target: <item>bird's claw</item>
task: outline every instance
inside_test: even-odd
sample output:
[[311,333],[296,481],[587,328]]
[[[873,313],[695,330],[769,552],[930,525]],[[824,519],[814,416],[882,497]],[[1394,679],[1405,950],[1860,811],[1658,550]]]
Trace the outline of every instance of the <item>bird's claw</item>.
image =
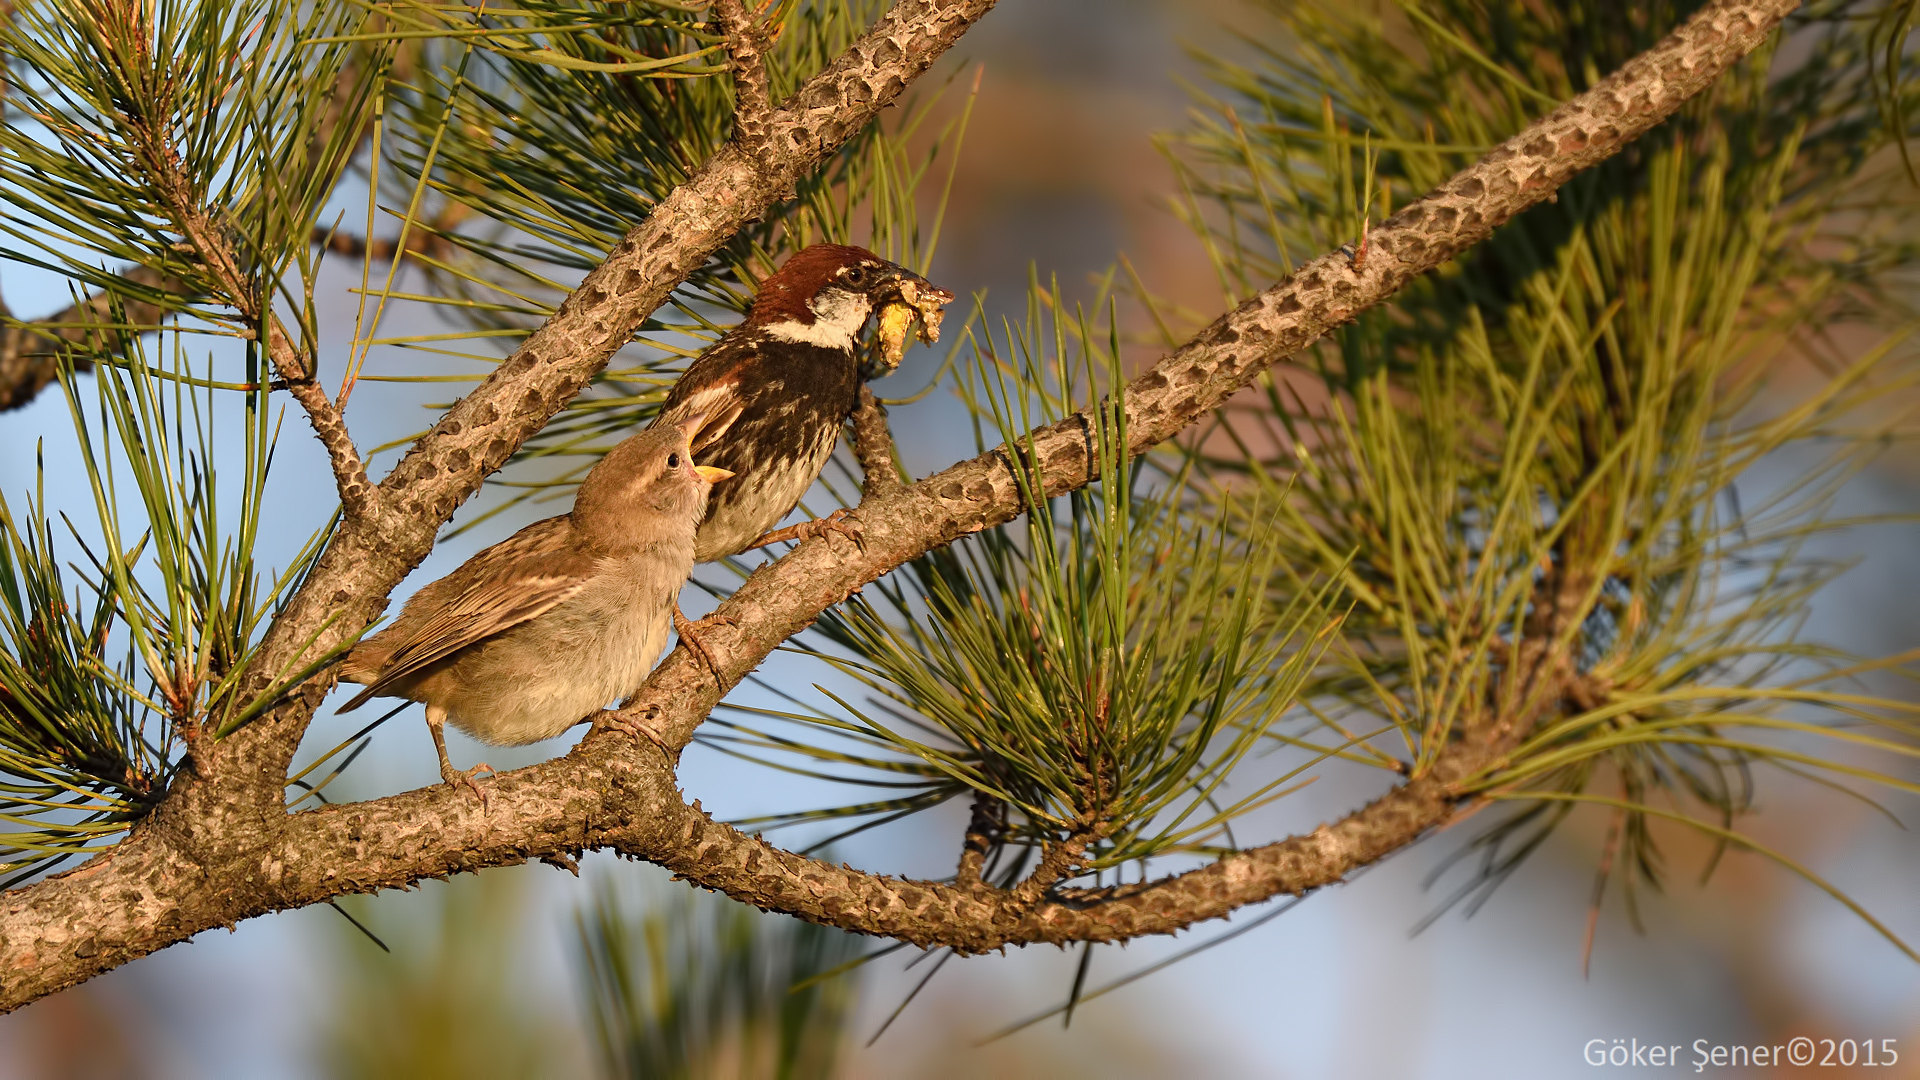
[[769,532],[752,543],[750,547],[762,547],[778,542],[810,539],[832,533],[847,538],[864,551],[864,544],[859,525],[850,519],[853,511],[847,508],[839,508],[822,518],[814,519]]
[[488,803],[489,797],[473,778],[483,771],[490,776],[497,775],[494,769],[486,763],[480,763],[467,770],[462,771],[455,769],[449,764],[443,763],[441,773],[444,782],[452,786],[464,785],[478,797],[483,807]]
[[713,615],[697,623],[686,616],[676,603],[673,610],[673,626],[678,636],[702,661],[713,675],[718,685],[724,690],[727,685],[724,675],[712,652],[704,642],[699,627],[707,623],[734,624],[730,617],[722,615]]
[[[637,744],[642,738],[651,742],[671,758],[672,752],[661,735],[642,723],[626,716],[621,711],[609,710],[602,710],[593,725],[594,729],[620,732],[632,737]],[[657,712],[657,706],[648,711]]]

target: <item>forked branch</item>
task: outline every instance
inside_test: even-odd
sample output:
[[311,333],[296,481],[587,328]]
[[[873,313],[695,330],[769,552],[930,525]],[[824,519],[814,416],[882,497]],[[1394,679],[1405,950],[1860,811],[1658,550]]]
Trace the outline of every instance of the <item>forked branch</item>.
[[[384,608],[389,591],[430,551],[442,523],[530,436],[571,399],[686,278],[742,227],[763,215],[900,94],[994,5],[994,0],[897,0],[879,21],[770,115],[768,141],[753,154],[730,143],[652,209],[542,326],[421,438],[382,483],[371,512],[344,521],[303,583],[268,627],[240,695],[267,693],[277,673],[297,669],[368,625]],[[164,801],[124,842],[76,871],[0,895],[0,1010],[11,1009],[215,925],[229,925],[240,917],[218,913],[276,909],[285,863],[275,853],[303,816],[285,813],[284,777],[307,725],[330,685],[325,678],[310,681],[219,743],[204,772],[182,774]]]
[[[463,871],[610,846],[748,902],[853,930],[969,952],[1034,941],[1113,940],[1174,931],[1280,894],[1316,889],[1409,843],[1456,812],[1463,782],[1488,769],[1565,693],[1565,665],[1552,648],[1520,649],[1507,677],[1525,681],[1447,744],[1427,770],[1338,822],[1162,881],[1073,893],[1025,907],[992,890],[897,880],[804,858],[722,825],[683,801],[670,766],[623,738],[592,735],[564,758],[499,776],[484,807],[443,786],[286,816],[278,808],[280,777],[318,694],[314,690],[233,738],[214,781],[177,790],[135,837],[77,872],[0,897],[0,1007],[10,1008],[200,931],[256,915]],[[424,552],[451,510],[578,389],[686,273],[788,184],[923,69],[989,4],[903,0],[856,50],[775,114],[766,155],[786,155],[792,136],[811,149],[772,162],[725,151],[656,210],[486,384],[453,409],[381,486],[392,494],[368,520],[346,526],[268,641],[286,659],[337,611],[362,621]],[[1459,253],[1662,120],[1766,38],[1795,0],[1725,0],[1708,5],[1656,46],[1373,230],[1364,266],[1332,253],[1237,308],[1129,384],[1130,453],[1144,453],[1218,406],[1268,368]],[[1003,457],[996,451],[861,505],[862,548],[811,540],[753,576],[723,606],[704,642],[733,682],[849,593],[922,553],[1015,517],[1023,502]],[[684,647],[668,657],[632,703],[671,746],[683,746],[719,699],[705,668]],[[1086,426],[1074,418],[1034,433],[1032,457],[1052,495],[1087,483]],[[858,71],[886,80],[877,98]]]

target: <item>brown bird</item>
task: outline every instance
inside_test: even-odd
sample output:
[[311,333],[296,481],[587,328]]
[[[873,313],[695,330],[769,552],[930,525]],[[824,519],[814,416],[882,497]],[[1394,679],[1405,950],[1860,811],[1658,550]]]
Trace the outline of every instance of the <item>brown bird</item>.
[[[735,473],[736,479],[715,488],[696,538],[695,560],[709,561],[768,543],[813,535],[826,528],[847,532],[836,516],[769,534],[769,530],[795,506],[825,466],[844,422],[858,405],[860,376],[856,342],[864,325],[877,308],[906,306],[918,314],[923,340],[937,339],[939,308],[954,297],[912,272],[859,247],[816,243],[796,253],[761,284],[747,318],[694,360],[673,387],[653,427],[678,424],[690,415],[736,415],[723,440],[704,432],[692,446],[699,462]],[[899,362],[899,341],[888,342],[887,360]]]
[[490,745],[520,745],[551,738],[639,689],[664,648],[679,594],[694,564],[695,537],[713,482],[732,476],[726,469],[694,465],[691,440],[726,429],[726,416],[709,425],[703,413],[651,428],[620,443],[592,468],[577,491],[572,512],[533,523],[412,595],[391,625],[354,648],[342,662],[341,680],[367,685],[339,711],[351,711],[376,695],[424,702],[443,781],[467,785],[484,798],[472,777],[490,766],[455,771],[449,760],[441,727],[448,722]]

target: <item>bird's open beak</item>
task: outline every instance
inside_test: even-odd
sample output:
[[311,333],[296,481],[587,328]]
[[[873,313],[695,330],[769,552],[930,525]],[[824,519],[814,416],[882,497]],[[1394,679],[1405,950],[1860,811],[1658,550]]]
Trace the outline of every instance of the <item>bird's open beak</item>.
[[[698,437],[707,426],[708,413],[698,413],[679,421],[673,425],[684,433],[688,440],[690,451],[694,448]],[[724,468],[696,464],[692,466],[695,472],[708,482],[712,483],[731,478],[736,474]],[[721,423],[708,433],[710,441],[726,431],[740,414],[740,408],[736,406],[723,414]]]

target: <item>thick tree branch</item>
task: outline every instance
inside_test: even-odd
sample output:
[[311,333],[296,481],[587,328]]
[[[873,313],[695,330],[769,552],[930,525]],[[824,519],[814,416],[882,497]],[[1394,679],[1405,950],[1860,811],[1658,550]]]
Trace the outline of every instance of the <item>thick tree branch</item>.
[[[1518,689],[1442,749],[1426,770],[1340,822],[1155,883],[1064,895],[1022,910],[996,891],[900,881],[808,860],[716,823],[681,800],[668,756],[628,739],[595,734],[564,758],[498,777],[485,807],[443,787],[286,816],[233,794],[230,766],[201,798],[193,784],[175,793],[124,845],[78,870],[0,899],[0,1008],[10,1008],[192,934],[254,915],[460,871],[607,846],[650,861],[742,900],[859,931],[971,951],[1030,941],[1111,940],[1175,930],[1277,895],[1320,887],[1409,843],[1454,813],[1463,782],[1490,768],[1563,693],[1564,666],[1550,649],[1515,649]],[[1135,454],[1170,438],[1267,369],[1460,252],[1662,120],[1762,40],[1796,3],[1791,0],[1724,0],[1707,6],[1658,45],[1375,229],[1364,268],[1340,254],[1324,257],[1233,311],[1129,385],[1127,399]],[[642,314],[736,227],[779,174],[724,152],[638,229],[492,379],[454,409],[382,485],[392,493],[371,522],[348,526],[273,633],[289,657],[288,633],[312,634],[327,603],[360,620],[430,545],[434,528],[628,337]],[[706,643],[735,681],[850,591],[936,546],[1015,517],[1023,505],[1004,456],[995,451],[860,507],[863,551],[811,540],[755,575],[724,604]],[[686,648],[665,660],[636,700],[671,746],[682,746],[719,698],[710,677]],[[228,740],[260,788],[277,793],[288,754],[322,688],[308,687],[275,717]],[[1033,433],[1032,450],[1052,494],[1090,482],[1084,426],[1073,420]],[[871,112],[834,113],[812,87],[775,116],[767,154],[808,153],[791,118],[815,116],[842,138]],[[886,68],[888,97],[925,65]],[[936,5],[903,3],[892,14],[937,20]],[[986,4],[953,5],[955,36]],[[916,40],[886,38],[885,59],[896,63]],[[846,90],[872,89],[853,75]]]
[[[1660,122],[1762,40],[1798,3],[1794,0],[1727,0],[1707,6],[1657,45],[1372,230],[1369,256],[1360,269],[1342,251],[1323,256],[1221,318],[1127,385],[1126,402],[1132,454],[1142,453],[1168,440],[1246,386],[1271,366],[1392,295],[1416,275],[1435,269]],[[718,611],[732,619],[705,638],[731,679],[743,678],[773,648],[862,585],[930,550],[1015,517],[1024,505],[1003,449],[996,449],[859,508],[862,551],[809,541],[754,575]],[[1042,465],[1048,495],[1059,495],[1092,481],[1086,418],[1077,415],[1023,437],[1021,453]],[[678,652],[666,660],[636,704],[661,706],[666,738],[681,746],[715,703],[708,692],[686,693],[699,681],[697,665]]]
[[[389,591],[430,551],[440,526],[518,446],[569,401],[685,279],[742,227],[791,194],[797,183],[873,119],[994,5],[995,0],[898,0],[870,30],[771,114],[767,142],[753,155],[730,143],[655,207],[537,330],[473,392],[456,404],[383,480],[374,510],[343,523],[303,585],[268,629],[241,694],[263,693],[273,676],[358,632],[383,610]],[[8,1010],[203,930],[279,906],[267,888],[284,870],[281,839],[303,831],[303,815],[285,815],[285,770],[329,681],[310,681],[248,726],[216,743],[205,773],[182,773],[168,797],[123,843],[77,871],[8,893],[0,904],[0,1011]]]
[[[426,878],[607,847],[643,858],[748,903],[919,945],[980,952],[1012,944],[1123,940],[1149,933],[1169,933],[1282,893],[1299,893],[1323,886],[1404,846],[1455,812],[1459,782],[1492,767],[1554,701],[1557,661],[1542,647],[1532,668],[1514,668],[1514,679],[1534,686],[1525,714],[1489,716],[1438,756],[1432,769],[1335,824],[1161,881],[1109,889],[1071,891],[1037,904],[1014,892],[894,879],[805,858],[711,820],[698,806],[684,803],[665,753],[614,731],[591,736],[567,757],[503,775],[491,783],[486,805],[439,785],[363,804],[330,806],[295,815],[244,863],[221,875],[144,849],[137,864],[106,858],[10,898],[1,924],[10,930],[0,960],[31,981],[123,948],[129,937],[166,943],[202,929],[355,892],[401,887]],[[100,875],[90,891],[113,890],[94,918],[72,922],[19,900],[55,885],[84,885],[87,874]],[[29,920],[36,924],[38,951],[17,949],[12,931]],[[10,980],[0,1001],[10,1007],[34,997]]]

